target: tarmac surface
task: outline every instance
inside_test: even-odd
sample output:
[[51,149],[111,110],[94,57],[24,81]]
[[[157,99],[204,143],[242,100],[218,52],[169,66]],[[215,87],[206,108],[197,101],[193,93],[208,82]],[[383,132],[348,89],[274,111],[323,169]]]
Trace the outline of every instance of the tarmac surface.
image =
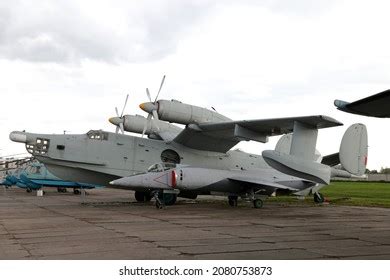
[[89,190],[87,196],[73,195],[73,193],[57,193],[55,189],[46,190],[46,195],[42,198],[18,188],[4,189],[0,187],[0,259],[390,259],[390,209],[325,205],[320,206],[296,205],[284,205],[266,202],[263,209],[255,209],[244,203],[235,208],[229,207],[225,201],[200,199],[195,202],[190,200],[179,200],[176,205],[158,211],[152,203],[136,203],[131,191],[109,189]]

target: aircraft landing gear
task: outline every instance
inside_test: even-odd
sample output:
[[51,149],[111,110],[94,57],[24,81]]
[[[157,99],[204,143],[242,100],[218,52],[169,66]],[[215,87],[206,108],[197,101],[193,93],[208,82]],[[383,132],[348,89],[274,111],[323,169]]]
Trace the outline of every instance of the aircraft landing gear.
[[137,191],[136,190],[134,195],[137,202],[148,202],[150,201],[152,197],[151,197],[150,193],[143,192]]
[[238,197],[236,196],[228,196],[228,204],[232,207],[237,207],[238,203]]
[[175,204],[177,199],[177,195],[173,193],[160,193],[159,197],[161,201],[163,201],[165,205],[170,206]]
[[58,189],[57,187],[57,191],[60,193],[65,193],[68,191],[66,190],[68,189],[59,187]]
[[27,188],[26,191],[27,193],[31,193],[32,191],[32,189],[31,188]]
[[79,189],[74,189],[73,192],[75,195],[80,195],[81,193]]
[[155,201],[155,205],[157,209],[163,209],[165,207],[164,200],[160,200],[160,194],[159,192],[155,192],[154,195]]
[[323,203],[325,200],[324,196],[320,193],[318,192],[316,192],[313,194],[314,198],[314,202],[317,203]]
[[155,205],[157,209],[162,209],[166,206],[169,206],[174,205],[177,199],[177,194],[175,193],[168,192],[166,193],[161,191],[157,191],[153,193],[153,197],[155,198]]
[[253,203],[254,208],[262,208],[263,206],[263,200],[259,199],[255,199],[254,198]]

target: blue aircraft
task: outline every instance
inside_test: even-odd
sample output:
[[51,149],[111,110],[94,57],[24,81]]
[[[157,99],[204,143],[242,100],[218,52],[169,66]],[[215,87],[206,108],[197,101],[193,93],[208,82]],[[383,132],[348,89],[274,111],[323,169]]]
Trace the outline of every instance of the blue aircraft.
[[72,188],[75,195],[76,194],[81,194],[80,189],[92,189],[96,187],[103,187],[101,186],[84,183],[65,181],[55,176],[47,170],[47,168],[41,163],[35,160],[31,160],[33,161],[28,162],[26,166],[22,167],[7,175],[1,184],[7,187],[14,185],[24,189],[28,192],[32,192],[34,190],[38,190],[44,187],[56,187],[59,192],[67,192],[67,188]]

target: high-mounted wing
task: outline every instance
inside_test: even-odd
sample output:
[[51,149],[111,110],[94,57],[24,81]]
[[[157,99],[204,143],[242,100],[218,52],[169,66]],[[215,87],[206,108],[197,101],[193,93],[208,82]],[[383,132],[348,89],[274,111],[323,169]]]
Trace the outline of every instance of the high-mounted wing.
[[190,148],[225,153],[242,140],[251,140],[266,143],[269,136],[275,136],[293,132],[294,122],[298,122],[309,127],[319,129],[342,125],[343,124],[334,119],[326,116],[319,115],[315,116],[311,116],[271,119],[250,120],[232,121],[213,123],[190,124],[180,133],[172,141]]
[[390,117],[390,89],[382,92],[368,97],[351,103],[339,100],[335,100],[334,104],[339,110],[344,111],[350,113],[362,115],[382,118],[386,118]]

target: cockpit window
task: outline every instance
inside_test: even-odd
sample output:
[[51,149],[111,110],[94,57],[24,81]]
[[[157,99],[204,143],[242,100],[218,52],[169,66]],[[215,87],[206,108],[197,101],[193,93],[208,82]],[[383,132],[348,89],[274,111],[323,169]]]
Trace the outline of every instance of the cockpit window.
[[166,163],[162,163],[162,164],[164,171],[169,170],[175,168],[176,168],[176,164],[175,163],[165,162]]
[[163,163],[158,163],[154,164],[148,168],[147,172],[159,172],[166,171],[172,169],[176,167],[176,164],[167,162]]
[[50,142],[50,140],[48,139],[41,138],[37,138],[35,142],[35,143],[26,144],[26,148],[29,153],[36,155],[43,155],[47,154],[49,148]]
[[108,133],[106,132],[101,131],[103,130],[90,130],[87,134],[87,135],[89,139],[102,140],[108,140]]
[[161,166],[159,165],[161,164],[155,164],[153,165],[148,168],[148,172],[161,172],[162,170]]

